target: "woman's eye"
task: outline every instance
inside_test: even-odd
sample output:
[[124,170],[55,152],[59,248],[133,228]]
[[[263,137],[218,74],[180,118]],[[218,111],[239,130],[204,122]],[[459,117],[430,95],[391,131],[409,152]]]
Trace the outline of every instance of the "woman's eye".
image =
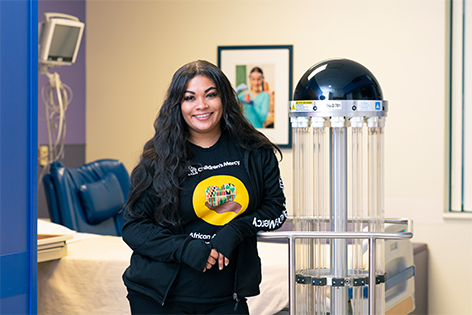
[[184,96],[184,101],[190,101],[194,99],[194,96],[188,95],[190,96]]
[[218,95],[217,92],[214,92],[210,93],[206,96],[209,98],[213,98],[217,96]]

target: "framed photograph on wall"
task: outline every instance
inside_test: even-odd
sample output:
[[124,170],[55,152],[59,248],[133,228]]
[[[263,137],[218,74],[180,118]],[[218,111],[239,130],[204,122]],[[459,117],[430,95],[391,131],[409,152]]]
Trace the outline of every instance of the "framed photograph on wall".
[[246,118],[260,131],[264,133],[270,140],[282,148],[291,148],[291,130],[289,120],[289,102],[292,98],[293,45],[281,45],[279,46],[218,46],[218,67],[224,72],[231,82],[237,93]]

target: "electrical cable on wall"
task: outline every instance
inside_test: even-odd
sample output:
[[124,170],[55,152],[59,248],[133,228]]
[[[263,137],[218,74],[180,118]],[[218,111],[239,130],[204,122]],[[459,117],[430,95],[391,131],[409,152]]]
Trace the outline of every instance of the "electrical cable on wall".
[[73,94],[72,89],[67,85],[61,82],[59,74],[57,72],[51,73],[47,72],[43,74],[48,76],[49,80],[40,90],[41,99],[45,105],[45,117],[48,135],[48,151],[47,160],[43,164],[44,166],[39,177],[39,181],[49,170],[49,165],[53,162],[64,158],[64,150],[66,130],[66,112],[68,107],[72,100]]

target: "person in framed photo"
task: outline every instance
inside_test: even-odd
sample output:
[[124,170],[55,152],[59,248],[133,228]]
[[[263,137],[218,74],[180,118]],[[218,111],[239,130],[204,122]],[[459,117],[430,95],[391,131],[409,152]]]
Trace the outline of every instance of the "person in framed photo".
[[[249,87],[243,91],[239,92],[238,97],[242,105],[245,117],[248,119],[255,128],[263,128],[269,125],[270,121],[266,123],[271,107],[271,96],[268,90],[268,86],[264,80],[263,70],[259,67],[255,66],[249,73]],[[271,118],[273,122],[273,115],[270,115]],[[273,104],[272,109],[273,111]]]

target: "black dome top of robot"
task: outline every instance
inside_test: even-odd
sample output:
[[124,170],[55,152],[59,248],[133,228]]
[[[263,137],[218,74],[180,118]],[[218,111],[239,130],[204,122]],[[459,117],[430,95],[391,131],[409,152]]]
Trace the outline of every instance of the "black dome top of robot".
[[369,70],[357,62],[347,59],[331,59],[317,63],[307,70],[297,84],[294,94],[294,100],[383,100],[383,95],[379,83]]

